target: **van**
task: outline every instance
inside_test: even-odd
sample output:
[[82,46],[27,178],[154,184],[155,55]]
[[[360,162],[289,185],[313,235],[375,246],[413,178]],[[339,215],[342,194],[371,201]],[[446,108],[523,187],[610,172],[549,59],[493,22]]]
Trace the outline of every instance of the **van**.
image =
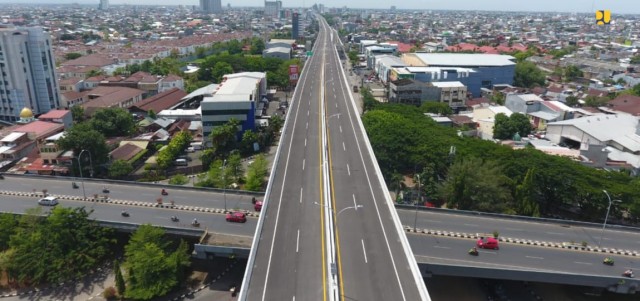
[[187,166],[188,164],[187,160],[185,159],[177,159],[174,161],[174,165],[179,166]]

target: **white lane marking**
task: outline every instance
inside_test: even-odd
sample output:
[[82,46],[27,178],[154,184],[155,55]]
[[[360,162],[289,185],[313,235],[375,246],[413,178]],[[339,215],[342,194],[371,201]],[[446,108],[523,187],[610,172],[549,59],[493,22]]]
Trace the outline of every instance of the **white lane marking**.
[[296,249],[296,253],[298,253],[299,249],[299,241],[300,235],[300,231],[298,228],[297,235]]
[[592,263],[584,262],[580,262],[577,261],[573,263],[587,265],[592,265]]
[[346,147],[344,142],[342,143],[343,145],[343,150],[346,151]]
[[295,297],[294,295],[292,301],[295,301]]
[[[338,107],[337,102],[336,101],[335,106],[337,109]],[[335,98],[335,95],[334,96]]]
[[307,112],[307,116],[309,116],[309,109]]
[[308,129],[308,121],[306,124],[306,129]]
[[452,249],[450,247],[440,246],[436,245],[435,247],[434,245],[434,248],[447,249]]
[[366,251],[363,239],[361,239],[363,251],[365,263],[368,263],[366,252]]
[[474,224],[468,224],[467,223],[463,224],[463,225],[476,227],[480,225]]
[[541,259],[539,260],[545,259],[541,257],[531,256],[525,256],[526,258],[535,259]]
[[303,187],[301,187],[300,194],[299,202],[302,203],[303,189]]
[[307,145],[307,138],[305,138],[305,143],[304,141],[305,148]]
[[353,197],[354,207],[355,210],[356,212],[358,207],[356,201],[355,194],[352,194]]
[[504,228],[508,230],[519,231],[523,231],[523,229],[519,228]]
[[342,133],[342,128],[340,124],[339,129],[340,129],[340,133]]
[[302,170],[306,169],[305,168],[305,165],[306,159],[303,159]]
[[348,163],[347,166],[348,174],[350,177],[350,168]]
[[564,235],[564,233],[554,232],[545,232],[546,234],[557,235]]

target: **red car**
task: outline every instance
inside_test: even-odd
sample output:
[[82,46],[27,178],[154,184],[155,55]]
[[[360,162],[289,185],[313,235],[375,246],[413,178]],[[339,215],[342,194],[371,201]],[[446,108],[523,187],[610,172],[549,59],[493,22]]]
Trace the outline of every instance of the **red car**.
[[262,201],[257,201],[254,206],[255,211],[256,211],[260,212],[262,207],[263,203]]
[[242,212],[232,212],[226,214],[226,221],[231,222],[245,223],[246,221],[246,215]]
[[486,237],[484,238],[478,239],[477,243],[477,247],[480,248],[489,249],[493,249],[498,250],[499,248],[497,239],[492,237]]

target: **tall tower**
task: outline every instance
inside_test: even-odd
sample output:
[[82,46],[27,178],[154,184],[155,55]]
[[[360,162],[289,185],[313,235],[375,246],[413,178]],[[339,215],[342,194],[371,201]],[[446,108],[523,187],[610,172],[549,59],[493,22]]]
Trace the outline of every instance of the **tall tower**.
[[100,0],[99,6],[98,9],[101,10],[108,10],[109,8],[109,0]]
[[299,25],[299,13],[297,12],[293,12],[292,17],[292,39],[296,39],[300,36]]
[[200,10],[206,13],[218,13],[222,12],[222,7],[221,0],[200,0]]
[[11,25],[0,25],[0,119],[11,122],[17,121],[23,108],[30,108],[34,114],[45,113],[52,109],[60,107],[60,99],[51,40],[50,36],[39,27],[15,27]]

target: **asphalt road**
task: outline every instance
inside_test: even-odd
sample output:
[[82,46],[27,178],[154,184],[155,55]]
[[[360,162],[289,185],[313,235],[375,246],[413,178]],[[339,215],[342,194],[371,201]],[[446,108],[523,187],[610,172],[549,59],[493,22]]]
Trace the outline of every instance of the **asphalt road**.
[[505,237],[552,242],[574,242],[578,243],[587,242],[589,246],[597,246],[602,236],[602,247],[629,250],[640,250],[640,231],[625,231],[610,229],[605,229],[603,237],[602,226],[592,227],[569,225],[558,223],[540,223],[531,221],[474,216],[459,214],[450,214],[432,211],[418,211],[417,223],[415,217],[416,211],[399,209],[397,211],[404,225],[412,227],[417,224],[417,228],[471,233],[491,233],[495,230],[499,232],[501,237]]
[[[251,196],[234,194],[232,189],[227,193],[212,192],[207,190],[185,189],[171,187],[164,185],[151,186],[121,183],[116,184],[93,180],[84,182],[84,189],[87,197],[91,197],[95,194],[103,195],[102,189],[106,186],[110,190],[109,197],[113,199],[136,201],[156,202],[157,198],[162,197],[164,202],[167,203],[172,200],[178,205],[183,205],[213,208],[225,208],[225,194],[227,209],[240,209],[253,210],[253,206],[251,202]],[[5,175],[5,179],[0,181],[0,190],[4,190],[20,192],[33,192],[34,188],[38,193],[47,188],[49,194],[83,196],[83,191],[81,182],[78,178],[76,182],[80,188],[74,189],[70,183],[74,180],[62,178],[29,177]],[[167,197],[160,194],[162,188],[165,188],[169,194]]]
[[627,269],[640,270],[640,258],[635,257],[610,255],[615,261],[615,266],[603,265],[602,261],[606,255],[591,252],[575,251],[551,248],[502,243],[499,250],[491,250],[479,249],[479,257],[467,255],[468,250],[476,244],[473,240],[437,236],[431,236],[408,234],[407,236],[414,250],[414,254],[419,262],[434,262],[446,264],[470,266],[481,266],[502,269],[518,269],[562,273],[619,277]]
[[[97,203],[81,201],[59,200],[59,206],[70,207],[83,207],[94,210],[90,217],[104,221],[127,222],[141,224],[148,223],[159,226],[187,228],[193,228],[190,224],[195,217],[200,224],[201,229],[207,228],[209,232],[225,233],[233,235],[249,236],[253,236],[258,218],[247,218],[247,223],[234,223],[226,222],[225,215],[221,214],[206,213],[162,208],[130,206],[102,203]],[[0,198],[0,211],[16,213],[24,213],[27,209],[40,207],[45,212],[49,211],[52,207],[44,206],[39,206],[37,203],[39,197],[27,197],[3,195]],[[124,218],[121,214],[122,210],[127,210],[131,216]],[[173,214],[179,218],[179,222],[172,222],[170,218]]]
[[[323,300],[326,295],[326,276],[324,246],[324,237],[322,233],[322,207],[314,204],[323,202],[322,195],[320,145],[320,94],[322,85],[321,70],[325,50],[316,43],[313,56],[306,63],[286,116],[287,123],[280,141],[278,163],[273,169],[273,181],[268,203],[263,207],[264,223],[255,252],[255,260],[249,280],[249,284],[243,283],[247,300]],[[318,41],[324,40],[324,34],[320,33]]]

